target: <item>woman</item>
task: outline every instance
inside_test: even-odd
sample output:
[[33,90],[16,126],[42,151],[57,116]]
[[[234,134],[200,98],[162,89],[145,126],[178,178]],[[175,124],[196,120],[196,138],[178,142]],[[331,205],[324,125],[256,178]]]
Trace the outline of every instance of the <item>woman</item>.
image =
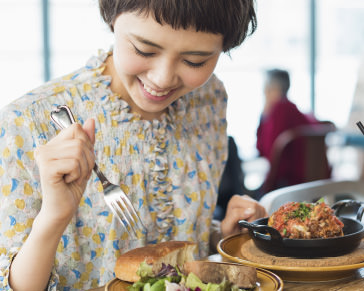
[[[137,1],[133,0],[108,1],[99,0],[101,14],[114,33],[115,41],[112,50],[91,59],[84,68],[62,78],[54,80],[27,94],[1,111],[1,190],[1,272],[3,288],[18,290],[83,290],[103,285],[113,278],[113,268],[117,257],[122,252],[141,245],[144,240],[131,240],[106,206],[100,182],[92,172],[95,160],[105,175],[112,183],[120,185],[132,201],[148,230],[147,243],[154,243],[167,240],[188,240],[198,242],[198,257],[208,255],[211,220],[217,197],[217,190],[227,152],[225,108],[227,99],[223,85],[212,74],[221,52],[225,52],[241,43],[250,31],[254,31],[256,21],[252,0],[229,1],[221,0],[198,2],[191,0],[178,1],[164,0]],[[225,219],[220,223],[223,237],[238,231],[236,222],[240,219],[253,220],[265,214],[265,210],[255,200],[236,195],[230,202]],[[55,105],[67,104],[79,122],[57,134],[55,126],[49,122],[49,113]]]

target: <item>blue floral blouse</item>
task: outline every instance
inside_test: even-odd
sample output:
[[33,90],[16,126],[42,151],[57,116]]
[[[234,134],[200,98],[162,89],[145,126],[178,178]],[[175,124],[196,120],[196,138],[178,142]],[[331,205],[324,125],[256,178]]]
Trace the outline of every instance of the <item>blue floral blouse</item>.
[[[96,161],[100,169],[112,183],[119,184],[132,201],[148,230],[147,242],[154,243],[169,240],[187,240],[199,243],[196,257],[208,256],[210,228],[216,201],[218,186],[227,155],[226,121],[225,117],[227,98],[223,84],[213,75],[204,86],[180,98],[172,104],[160,120],[143,120],[136,114],[130,111],[129,105],[110,90],[111,77],[102,75],[108,53],[101,51],[97,57],[92,57],[84,67],[64,77],[51,81],[19,98],[1,110],[0,115],[0,284],[1,290],[11,290],[8,281],[10,263],[31,231],[32,224],[41,207],[42,199],[39,174],[34,158],[34,149],[52,139],[59,132],[50,120],[50,112],[55,106],[65,104],[70,107],[78,122],[83,123],[89,116],[96,120],[96,141],[95,145]],[[66,229],[58,246],[48,290],[85,290],[103,285],[114,278],[113,268],[117,257],[126,250],[140,246],[142,241],[129,240],[127,233],[109,210],[104,201],[102,186],[96,175],[92,174],[76,214]]]

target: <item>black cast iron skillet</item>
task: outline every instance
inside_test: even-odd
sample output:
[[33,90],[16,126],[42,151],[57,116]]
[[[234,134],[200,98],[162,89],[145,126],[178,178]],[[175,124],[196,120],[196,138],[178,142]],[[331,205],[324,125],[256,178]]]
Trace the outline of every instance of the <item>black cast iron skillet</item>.
[[358,247],[364,235],[364,226],[360,221],[345,217],[338,217],[344,224],[343,233],[344,231],[344,236],[331,238],[319,239],[293,239],[283,238],[277,230],[271,227],[267,226],[268,220],[267,217],[256,220],[252,223],[242,220],[238,221],[240,226],[248,229],[250,237],[251,237],[258,248],[267,253],[278,256],[286,256],[304,258],[312,258],[343,255],[352,251]]

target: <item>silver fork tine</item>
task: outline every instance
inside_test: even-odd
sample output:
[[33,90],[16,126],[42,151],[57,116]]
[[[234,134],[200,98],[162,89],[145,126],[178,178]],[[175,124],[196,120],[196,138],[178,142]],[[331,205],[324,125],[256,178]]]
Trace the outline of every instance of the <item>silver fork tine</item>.
[[[125,213],[116,202],[116,201],[112,201],[114,200],[108,202],[111,209],[114,214],[119,221],[126,230],[128,232],[129,236],[133,236],[137,237],[137,235],[135,231],[131,226],[131,225],[126,216]],[[130,229],[134,230],[133,231],[133,233],[130,232]]]
[[123,215],[127,225],[129,226],[136,236],[137,236],[137,232],[135,229],[136,220],[135,219],[130,212],[130,210],[124,202],[127,199],[123,199],[123,198],[119,196],[114,199],[113,204],[115,208],[116,209],[125,215]]
[[[136,236],[138,237],[137,229],[139,229],[140,230],[142,234],[146,234],[146,230],[144,226],[141,222],[141,220],[135,209],[126,195],[126,194],[119,196],[115,199],[116,205],[119,209],[119,211],[120,211],[125,214],[125,219],[128,223],[128,224],[133,231]],[[124,208],[127,211],[123,211]],[[128,215],[129,219],[127,217]]]
[[131,234],[128,227],[127,226],[125,221],[124,214],[116,209],[115,208],[113,204],[111,202],[107,201],[107,204],[114,215],[118,220],[119,222],[126,231],[131,235]]
[[[118,187],[118,195],[111,194],[113,195],[107,195],[106,189],[112,185],[103,174],[95,163],[94,169],[100,180],[104,189],[105,197],[106,200],[109,200],[114,203],[112,205],[112,209],[116,210],[116,213],[121,215],[125,221],[122,221],[123,225],[127,224],[126,228],[131,236],[129,229],[130,228],[132,229],[136,237],[138,237],[137,231],[136,231],[134,226],[137,225],[141,230],[141,234],[146,234],[146,229],[142,223],[140,218],[136,212],[134,207],[131,203],[130,200],[122,190]],[[130,219],[133,223],[132,224],[129,220]],[[128,220],[127,216],[129,217]]]
[[143,231],[145,231],[145,227],[144,226],[141,222],[141,220],[138,214],[128,198],[127,198],[126,194],[125,194],[118,198],[124,202],[123,204],[129,210],[128,212],[129,214],[132,218],[132,220],[138,227],[140,229]]

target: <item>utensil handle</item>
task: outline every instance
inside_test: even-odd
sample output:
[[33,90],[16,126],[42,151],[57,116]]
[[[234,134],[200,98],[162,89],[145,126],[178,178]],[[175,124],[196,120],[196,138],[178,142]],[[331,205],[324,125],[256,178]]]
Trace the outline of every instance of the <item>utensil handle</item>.
[[270,234],[271,238],[271,240],[281,241],[282,240],[282,236],[280,235],[279,231],[275,229],[272,227],[265,225],[259,225],[252,223],[250,223],[245,220],[239,220],[238,224],[242,227],[248,228],[249,230],[254,232],[254,231],[262,233],[266,233],[267,232]]
[[74,123],[76,123],[75,119],[71,111],[68,106],[64,105],[58,105],[56,109],[52,110],[51,114],[51,118],[54,123],[61,129],[62,129],[66,128],[70,126]]
[[[60,105],[55,108],[55,109],[51,111],[51,118],[54,123],[61,129],[63,129],[67,128],[73,124],[77,122],[76,121],[69,107],[65,105]],[[99,169],[96,163],[95,163],[93,169],[99,178],[103,186],[104,187],[106,187],[110,183]]]

